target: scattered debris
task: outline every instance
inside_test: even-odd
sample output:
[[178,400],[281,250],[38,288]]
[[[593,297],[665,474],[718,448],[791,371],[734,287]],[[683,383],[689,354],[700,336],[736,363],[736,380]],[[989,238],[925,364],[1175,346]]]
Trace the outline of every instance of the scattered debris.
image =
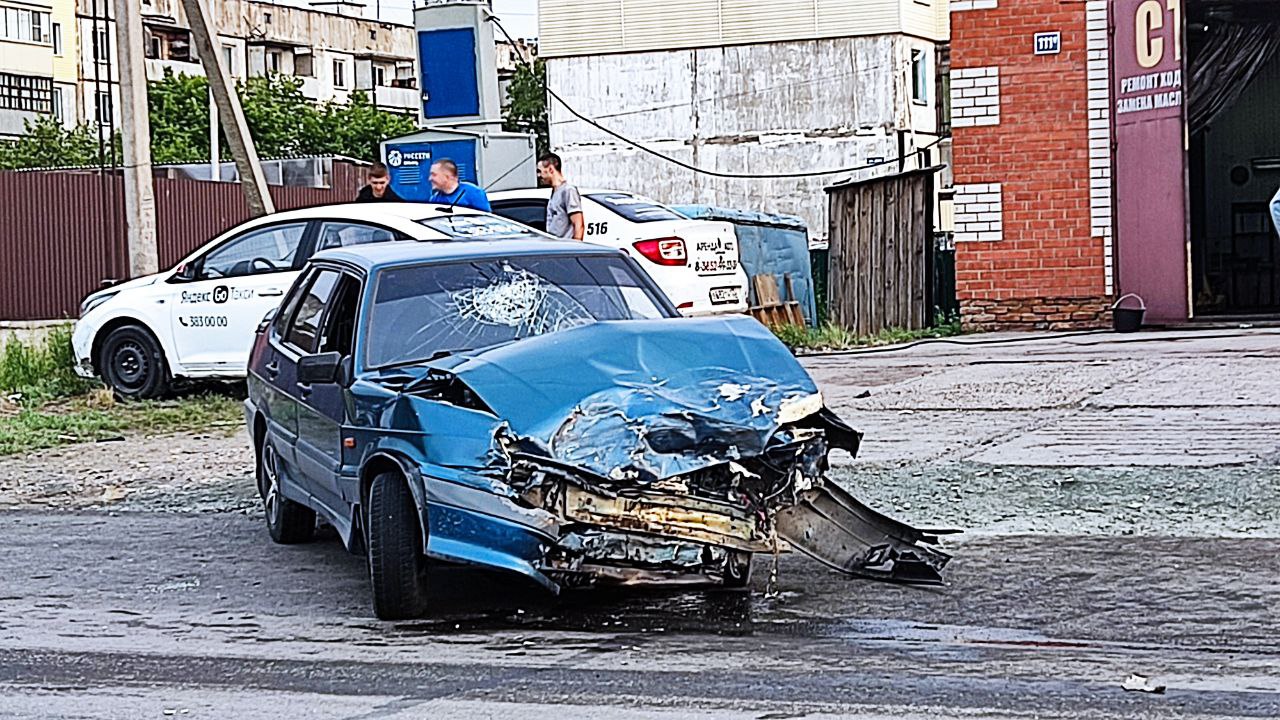
[[1149,677],[1141,675],[1135,673],[1130,675],[1122,684],[1122,688],[1127,691],[1141,692],[1153,694],[1162,694],[1166,691],[1166,686],[1152,683]]

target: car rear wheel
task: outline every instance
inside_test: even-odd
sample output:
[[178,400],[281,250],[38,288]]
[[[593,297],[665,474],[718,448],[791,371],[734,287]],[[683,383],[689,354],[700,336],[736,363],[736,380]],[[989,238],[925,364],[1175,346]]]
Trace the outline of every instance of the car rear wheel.
[[730,550],[726,559],[723,575],[723,585],[728,588],[743,588],[748,586],[751,578],[752,554],[748,552]]
[[415,502],[408,486],[402,477],[395,473],[382,473],[375,477],[369,491],[367,522],[368,535],[366,544],[375,612],[378,618],[385,620],[405,619],[420,616],[425,609],[427,596],[426,559],[423,553],[423,535]]
[[106,383],[120,396],[132,399],[145,399],[163,396],[168,390],[168,373],[163,351],[153,337],[140,327],[129,325],[112,330],[103,343],[99,358],[99,373]]
[[258,488],[263,502],[269,533],[274,542],[281,544],[295,544],[308,542],[315,536],[316,516],[312,509],[288,499],[282,494],[279,458],[270,439],[263,437],[261,444],[257,465]]

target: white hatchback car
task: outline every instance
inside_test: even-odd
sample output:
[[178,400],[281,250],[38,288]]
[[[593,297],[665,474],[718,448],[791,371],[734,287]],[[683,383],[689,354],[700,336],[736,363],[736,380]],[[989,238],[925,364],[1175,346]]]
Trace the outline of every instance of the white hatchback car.
[[[740,266],[738,242],[733,226],[727,222],[691,219],[660,203],[628,192],[590,189],[581,189],[586,241],[623,250],[634,257],[683,314],[692,315],[744,312],[748,309],[747,276]],[[492,192],[489,196],[493,213],[544,231],[546,206],[551,193],[550,188],[532,188]]]
[[282,212],[246,221],[215,238],[168,271],[136,279],[95,292],[82,301],[72,340],[79,376],[99,376],[122,396],[145,398],[164,394],[174,379],[243,378],[256,327],[294,282],[306,260],[316,251],[327,248],[393,240],[443,240],[462,237],[546,237],[510,220],[469,209],[414,203],[373,203],[332,205]]

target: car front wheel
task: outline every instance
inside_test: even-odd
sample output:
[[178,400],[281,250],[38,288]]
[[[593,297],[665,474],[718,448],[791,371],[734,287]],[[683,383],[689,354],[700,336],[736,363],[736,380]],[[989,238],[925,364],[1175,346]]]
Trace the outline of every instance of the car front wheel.
[[281,544],[296,544],[310,541],[314,536],[316,521],[315,511],[287,498],[282,494],[279,458],[270,439],[264,437],[261,443],[257,465],[258,488],[263,502],[269,533],[274,542]]
[[147,399],[163,396],[168,390],[168,373],[163,350],[149,333],[139,327],[131,325],[114,329],[103,342],[99,360],[99,372],[104,381],[120,396],[132,399]]
[[367,522],[368,535],[366,544],[375,612],[378,618],[385,620],[407,619],[419,616],[425,610],[427,597],[426,559],[423,553],[423,533],[413,497],[405,480],[396,473],[383,473],[375,477],[369,491]]

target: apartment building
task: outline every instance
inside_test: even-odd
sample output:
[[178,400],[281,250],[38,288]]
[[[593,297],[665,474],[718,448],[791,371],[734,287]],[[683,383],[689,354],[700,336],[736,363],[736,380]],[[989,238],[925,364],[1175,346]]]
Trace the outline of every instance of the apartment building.
[[69,124],[74,124],[77,117],[75,101],[77,82],[75,54],[78,45],[74,0],[0,0],[0,138],[17,136],[23,132],[25,122],[43,115],[52,115]]
[[[301,79],[302,94],[315,101],[346,102],[353,91],[363,91],[378,107],[418,116],[421,102],[416,73],[416,40],[412,26],[352,16],[343,6],[329,3],[310,9],[251,0],[215,0],[210,6],[224,62],[235,79],[278,73]],[[79,97],[84,121],[119,124],[115,99],[118,89],[118,67],[114,22],[107,0],[77,0],[76,21],[80,34],[88,40],[81,43],[78,72]],[[147,78],[158,81],[167,69],[176,74],[201,75],[205,73],[192,48],[189,26],[179,0],[142,0]]]

